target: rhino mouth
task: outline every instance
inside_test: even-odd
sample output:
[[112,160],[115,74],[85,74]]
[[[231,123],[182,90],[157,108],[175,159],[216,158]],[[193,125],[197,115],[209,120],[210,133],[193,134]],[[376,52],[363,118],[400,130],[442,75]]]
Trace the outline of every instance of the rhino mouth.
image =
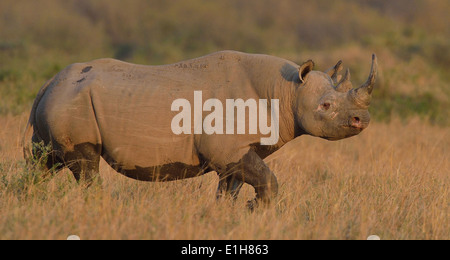
[[361,119],[357,117],[355,119],[358,121],[350,120],[349,121],[344,123],[342,127],[345,128],[350,129],[361,132],[362,131],[368,127],[369,123],[368,121],[359,120]]
[[349,125],[345,125],[342,127],[349,129],[353,129],[357,131],[361,131],[360,132],[364,130],[366,127],[367,126],[359,126]]
[[330,137],[320,137],[323,139],[330,141],[337,141],[342,139],[344,138]]
[[341,125],[341,126],[344,131],[337,135],[333,136],[320,136],[320,138],[330,141],[336,141],[347,138],[352,137],[361,133],[366,127],[366,126],[359,127],[351,125],[352,124],[343,124],[345,125]]

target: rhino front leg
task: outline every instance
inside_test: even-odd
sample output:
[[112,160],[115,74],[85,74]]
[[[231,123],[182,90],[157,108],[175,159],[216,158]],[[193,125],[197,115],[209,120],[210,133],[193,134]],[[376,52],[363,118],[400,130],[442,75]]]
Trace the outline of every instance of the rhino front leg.
[[238,163],[232,164],[227,167],[232,176],[237,180],[250,185],[254,187],[256,194],[256,199],[266,204],[270,203],[271,199],[278,194],[278,185],[276,177],[266,164],[264,162],[252,148],[249,151]]
[[219,174],[219,186],[217,192],[217,199],[220,199],[225,196],[230,196],[235,200],[236,200],[244,183],[236,178],[236,177],[228,175],[223,175]]

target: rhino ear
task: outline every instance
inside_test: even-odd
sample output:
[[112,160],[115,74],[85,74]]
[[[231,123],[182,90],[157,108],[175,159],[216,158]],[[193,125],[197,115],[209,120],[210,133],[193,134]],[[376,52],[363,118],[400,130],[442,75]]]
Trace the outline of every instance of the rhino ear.
[[299,71],[299,76],[301,83],[304,83],[305,81],[306,76],[312,71],[315,65],[313,61],[312,60],[308,60],[308,61],[304,63],[304,64],[300,66]]

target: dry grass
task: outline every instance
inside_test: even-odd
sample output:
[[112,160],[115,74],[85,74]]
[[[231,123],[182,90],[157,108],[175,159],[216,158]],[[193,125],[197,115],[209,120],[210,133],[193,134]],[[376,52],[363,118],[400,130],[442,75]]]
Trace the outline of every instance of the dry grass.
[[216,201],[214,196],[218,178],[212,173],[200,178],[169,183],[145,183],[129,180],[112,171],[107,165],[102,164],[101,171],[104,185],[86,190],[81,189],[75,182],[68,171],[47,179],[32,179],[24,167],[18,142],[26,120],[26,115],[18,117],[0,117],[0,142],[0,239],[65,239],[70,234],[77,234],[83,239],[365,239],[373,233],[385,239],[450,239],[449,212],[449,157],[450,129],[429,126],[416,119],[405,124],[394,121],[389,124],[374,123],[361,136],[338,142],[330,142],[308,137],[300,138],[267,160],[279,179],[280,194],[271,207],[266,209],[259,208],[253,214],[245,208],[245,202],[254,196],[253,190],[246,186],[236,204],[228,200]]
[[[0,5],[0,239],[64,239],[70,234],[77,234],[83,239],[366,239],[368,235],[375,234],[385,239],[450,239],[449,212],[449,129],[450,94],[448,85],[450,64],[448,0],[299,1],[253,0],[214,1],[196,0],[170,2],[158,0],[111,1],[57,0],[28,1],[24,0],[1,0]],[[379,55],[380,73],[371,110],[375,123],[360,136],[334,143],[308,137],[301,138],[267,160],[279,179],[281,193],[272,207],[251,213],[245,207],[245,202],[255,195],[247,185],[236,203],[214,200],[218,178],[212,173],[200,178],[170,183],[143,183],[127,179],[114,172],[104,163],[101,168],[103,187],[84,190],[77,185],[67,170],[51,178],[25,168],[19,143],[28,112],[40,86],[68,64],[105,57],[114,57],[142,64],[166,64],[226,49],[271,54],[301,63],[311,57],[323,71],[343,58],[346,66],[350,66],[355,85],[367,78],[370,55],[374,52]],[[403,118],[402,122],[390,118]]]

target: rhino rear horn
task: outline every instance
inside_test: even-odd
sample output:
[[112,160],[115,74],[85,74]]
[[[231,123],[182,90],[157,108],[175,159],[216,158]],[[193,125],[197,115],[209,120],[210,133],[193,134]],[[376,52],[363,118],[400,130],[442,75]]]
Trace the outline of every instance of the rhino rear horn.
[[347,69],[347,70],[344,77],[342,79],[338,84],[335,89],[336,89],[336,91],[345,93],[354,88],[350,80],[350,69]]

